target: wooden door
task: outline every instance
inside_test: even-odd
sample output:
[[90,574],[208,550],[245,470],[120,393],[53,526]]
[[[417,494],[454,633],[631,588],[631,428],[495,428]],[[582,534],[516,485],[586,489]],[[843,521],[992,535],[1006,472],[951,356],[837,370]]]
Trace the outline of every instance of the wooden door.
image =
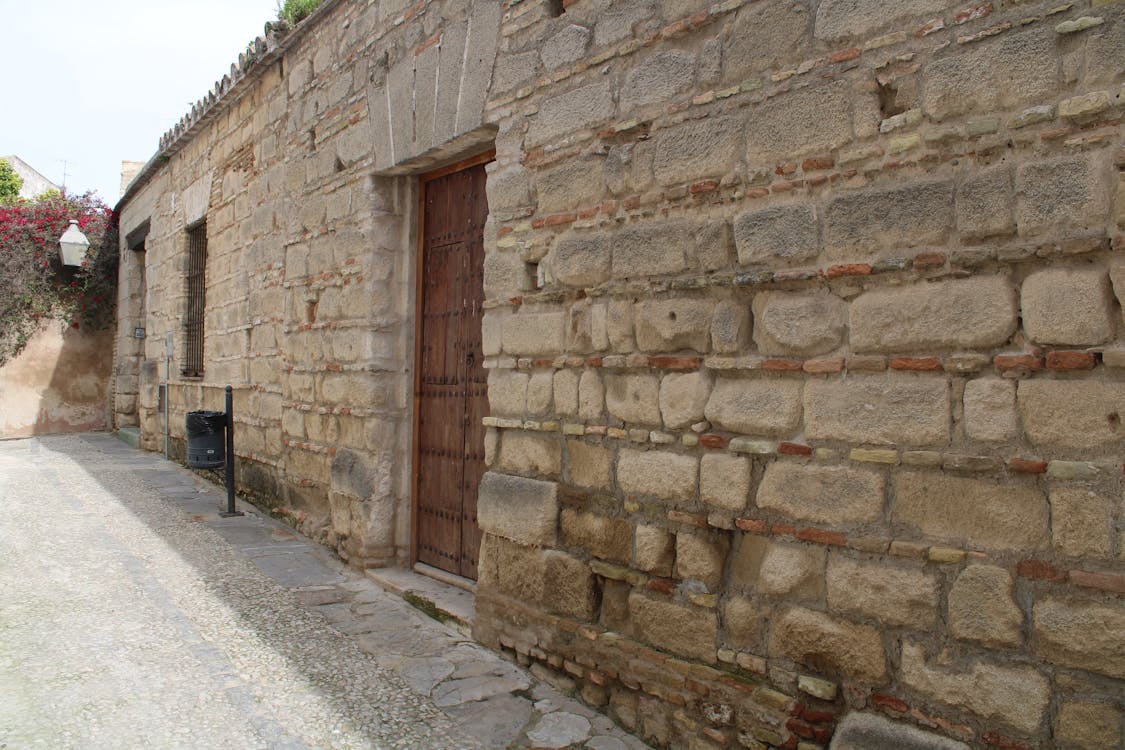
[[484,428],[480,420],[487,415],[487,374],[483,366],[481,331],[483,292],[483,231],[487,213],[484,163],[422,180],[418,370],[415,394],[415,498],[416,560],[452,573],[475,580],[481,534],[476,519],[478,486],[484,471]]

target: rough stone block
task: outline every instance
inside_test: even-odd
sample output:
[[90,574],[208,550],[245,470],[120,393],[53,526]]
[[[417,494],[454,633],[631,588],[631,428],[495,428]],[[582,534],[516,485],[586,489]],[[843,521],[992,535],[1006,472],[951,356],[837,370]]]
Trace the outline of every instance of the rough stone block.
[[846,330],[846,304],[838,297],[825,293],[813,293],[771,292],[760,293],[753,300],[754,328],[754,340],[762,354],[809,356],[830,352],[840,345]]
[[1113,512],[1114,500],[1080,486],[1060,486],[1050,491],[1052,543],[1055,549],[1063,555],[1073,557],[1108,558],[1112,552]]
[[553,373],[549,371],[532,373],[528,382],[527,401],[527,410],[530,414],[540,416],[548,414],[551,410],[553,399]]
[[702,581],[710,592],[717,591],[722,577],[729,546],[729,538],[724,535],[695,532],[681,532],[676,535],[675,565],[673,575],[677,578],[685,580],[692,579]]
[[485,591],[494,587],[504,594],[529,603],[538,604],[544,599],[545,564],[542,550],[513,543],[507,539],[484,533],[480,549],[478,568],[478,585]]
[[714,385],[704,413],[707,419],[721,428],[749,435],[784,436],[795,432],[799,426],[801,415],[801,383],[793,380],[719,378]]
[[598,373],[593,370],[585,370],[579,380],[579,395],[578,414],[580,419],[588,422],[600,420],[603,416],[605,405],[605,388]]
[[659,131],[654,138],[653,170],[656,180],[662,185],[672,185],[689,182],[705,177],[719,176],[728,173],[739,160],[745,123],[745,118],[741,116],[723,116],[693,120]]
[[939,122],[968,112],[988,112],[1039,103],[1052,97],[1058,84],[1057,50],[1050,30],[1037,29],[1028,32],[1004,34],[994,40],[981,42],[966,48],[960,53],[944,57],[924,66],[922,74],[925,85],[921,101],[923,109],[929,118]]
[[609,447],[587,443],[577,440],[569,440],[567,444],[567,477],[570,483],[582,487],[606,490],[611,489],[611,469],[613,461],[613,450]]
[[543,435],[516,430],[505,430],[502,437],[497,467],[502,471],[515,474],[557,477],[561,471],[561,445],[555,436]]
[[1054,735],[1063,748],[1081,750],[1100,750],[1118,746],[1122,743],[1121,712],[1111,703],[1097,703],[1066,700],[1061,704],[1058,713]]
[[715,663],[718,643],[718,619],[716,611],[666,601],[634,591],[629,598],[629,611],[634,631],[644,641],[682,656],[708,663]]
[[1021,381],[1018,387],[1018,401],[1024,429],[1029,439],[1037,446],[1079,450],[1088,449],[1109,450],[1121,445],[1123,434],[1121,419],[1125,412],[1125,384],[1115,382],[1037,380]]
[[852,140],[852,100],[854,96],[847,82],[839,81],[822,86],[797,89],[769,99],[751,110],[745,134],[748,164],[772,165],[779,160],[812,154],[821,154],[832,150]]
[[629,424],[659,426],[661,418],[659,406],[659,378],[653,374],[613,374],[606,376],[606,388],[605,395],[606,407],[611,415]]
[[878,251],[944,243],[952,225],[953,192],[951,183],[946,181],[926,181],[897,187],[869,189],[841,194],[830,201],[825,214],[824,244],[826,253],[834,260],[850,258],[869,259]]
[[742,80],[762,71],[781,67],[786,63],[799,58],[801,51],[809,48],[812,41],[809,34],[809,13],[804,4],[781,2],[777,3],[754,3],[744,6],[740,9],[722,50],[722,62],[726,80],[733,82]]
[[810,465],[786,462],[776,462],[768,465],[757,493],[756,502],[759,508],[777,511],[789,517],[827,524],[863,523],[878,520],[882,515],[884,496],[884,479],[882,474],[872,471],[847,467]]
[[936,621],[938,605],[938,586],[936,578],[922,570],[890,566],[884,563],[865,563],[834,554],[829,560],[827,576],[827,601],[829,608],[836,612],[856,614],[891,625],[906,626],[917,629],[930,629]]
[[593,33],[585,27],[574,24],[568,24],[543,41],[539,48],[540,56],[547,71],[554,70],[576,62],[584,56]]
[[841,440],[849,442],[900,445],[945,445],[949,439],[950,408],[947,382],[943,379],[884,376],[866,376],[842,382],[809,381],[805,384],[804,403],[806,438],[813,440]]
[[700,470],[700,494],[703,502],[716,507],[737,512],[744,510],[748,504],[751,481],[751,463],[749,458],[712,453],[704,455],[701,459]]
[[629,521],[571,509],[562,509],[560,523],[564,545],[585,548],[592,556],[613,562],[628,563],[632,556],[633,529]]
[[684,50],[670,49],[656,52],[639,61],[626,76],[620,95],[622,112],[628,114],[634,109],[646,105],[665,101],[692,85],[696,68],[695,56]]
[[692,238],[692,225],[682,221],[674,221],[630,226],[619,231],[613,236],[612,263],[612,273],[615,278],[628,278],[677,273],[687,268],[687,258]]
[[1108,188],[1106,170],[1109,165],[1109,159],[1093,160],[1085,155],[1023,164],[1016,170],[1016,221],[1021,237],[1059,230],[1097,226],[1108,219],[1110,192]]
[[622,448],[617,467],[617,479],[619,488],[627,494],[650,495],[665,499],[682,502],[690,502],[695,499],[698,474],[698,458],[662,451],[645,451]]
[[892,510],[892,522],[916,529],[929,538],[986,549],[1010,549],[1029,550],[1042,547],[1046,540],[1049,513],[1046,497],[1031,483],[999,483],[989,480],[955,477],[937,473],[908,471],[895,476],[895,498]]
[[478,499],[478,524],[483,531],[523,545],[538,546],[554,546],[557,537],[556,528],[558,513],[557,485],[551,482],[487,472],[481,480]]
[[1120,679],[1125,678],[1125,651],[1122,634],[1125,634],[1125,607],[1118,603],[1105,603],[1086,598],[1049,596],[1038,601],[1033,608],[1033,645],[1036,654],[1055,664],[1082,669]]
[[941,735],[922,730],[912,725],[893,721],[877,714],[852,712],[847,714],[838,724],[828,750],[970,750],[968,745]]
[[780,543],[761,536],[745,534],[740,537],[731,561],[730,580],[733,585],[753,589],[757,594],[786,595],[787,600],[804,599],[818,600],[824,595],[826,550],[822,547]]
[[584,561],[558,550],[546,550],[543,554],[544,578],[544,595],[542,601],[548,610],[557,614],[585,621],[591,621],[596,617],[598,604],[598,593],[596,580],[590,568]]
[[610,301],[607,307],[606,326],[606,331],[611,350],[615,352],[632,352],[635,348],[634,326],[633,319],[633,305],[631,301],[615,299]]
[[741,214],[734,219],[734,236],[739,263],[745,265],[765,263],[778,260],[785,261],[803,261],[816,257],[819,253],[819,229],[815,208],[810,204],[796,204],[771,207]]
[[1024,280],[1021,291],[1021,303],[1024,328],[1029,338],[1037,343],[1071,346],[1089,346],[1106,342],[1114,335],[1114,310],[1108,276],[1103,268],[1049,268],[1032,273]]
[[688,373],[668,373],[661,379],[659,401],[661,415],[665,429],[676,430],[685,428],[702,420],[704,416],[704,410],[712,391],[712,379],[709,373],[705,371]]
[[722,354],[739,353],[745,348],[750,335],[751,326],[749,310],[745,305],[733,301],[725,300],[716,304],[712,320],[711,340],[713,351]]
[[943,703],[962,708],[991,721],[998,721],[1028,735],[1036,731],[1047,707],[1050,696],[1050,686],[1046,679],[1033,668],[1021,666],[1004,666],[982,661],[960,668],[937,663],[928,664],[923,647],[912,643],[903,643],[901,674],[904,682],[912,688]]
[[1005,166],[984,171],[967,178],[958,186],[956,198],[956,226],[963,239],[973,240],[1010,234],[1016,229],[1013,208],[1011,169]]
[[530,205],[532,201],[531,196],[531,173],[521,165],[514,165],[488,175],[486,187],[489,210],[501,213],[512,211]]
[[1016,646],[1020,645],[1023,613],[1015,600],[1012,577],[1004,568],[991,565],[970,565],[959,574],[950,590],[948,604],[950,629],[956,637],[975,641],[994,646]]
[[770,636],[770,650],[818,670],[840,674],[869,682],[882,682],[886,676],[886,663],[880,631],[872,627],[837,619],[823,613],[801,608],[789,608],[774,618]]
[[490,413],[494,416],[519,416],[525,414],[528,384],[531,377],[525,373],[491,370],[488,377],[488,394]]
[[609,81],[602,80],[554,96],[544,101],[529,128],[527,138],[529,146],[540,145],[561,135],[577,130],[589,127],[611,116],[615,110]]
[[660,527],[648,525],[638,525],[635,530],[634,567],[657,576],[671,576],[675,552],[675,535],[666,529]]
[[536,178],[536,187],[538,199],[538,208],[541,213],[548,213],[598,204],[604,194],[606,187],[603,177],[603,157],[592,156],[568,160],[557,166],[538,174]]
[[635,332],[638,349],[649,352],[671,352],[684,349],[705,353],[710,350],[711,328],[714,304],[711,300],[679,298],[662,300],[640,301],[634,305]]
[[506,317],[504,321],[502,339],[503,349],[506,353],[514,355],[533,356],[555,355],[564,351],[566,320],[566,312],[544,312],[542,313],[523,313]]
[[760,604],[749,598],[741,596],[727,596],[724,601],[722,619],[726,644],[732,647],[760,652],[762,646],[764,625],[768,622],[769,608]]
[[815,17],[814,34],[817,39],[834,43],[850,38],[864,38],[880,30],[915,17],[919,18],[945,10],[949,3],[942,0],[903,0],[890,4],[882,0],[826,0],[820,3]]
[[[578,408],[579,372],[569,369],[555,371],[553,379],[553,401],[555,409],[558,414],[567,416],[577,414]],[[491,402],[491,387],[490,389],[490,404]]]
[[1012,380],[993,377],[986,377],[971,380],[966,383],[963,400],[965,432],[971,439],[992,442],[1006,442],[1016,438],[1019,428],[1016,412],[1016,385]]

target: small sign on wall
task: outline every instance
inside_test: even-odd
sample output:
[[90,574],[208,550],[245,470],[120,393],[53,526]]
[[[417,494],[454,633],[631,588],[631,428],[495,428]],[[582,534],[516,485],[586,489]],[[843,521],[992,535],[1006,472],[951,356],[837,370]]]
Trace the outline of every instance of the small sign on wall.
[[142,327],[135,327],[133,331],[133,337],[137,339],[144,339],[146,336],[146,329]]

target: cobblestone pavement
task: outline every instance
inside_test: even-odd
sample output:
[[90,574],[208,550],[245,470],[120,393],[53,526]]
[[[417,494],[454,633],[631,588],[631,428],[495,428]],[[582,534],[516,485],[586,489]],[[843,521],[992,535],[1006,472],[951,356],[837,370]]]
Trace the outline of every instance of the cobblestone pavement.
[[222,519],[223,490],[160,456],[133,449],[104,433],[0,442],[0,749],[31,748],[480,748],[524,747],[632,750],[647,747],[609,721],[384,590],[293,530],[241,503],[246,516]]

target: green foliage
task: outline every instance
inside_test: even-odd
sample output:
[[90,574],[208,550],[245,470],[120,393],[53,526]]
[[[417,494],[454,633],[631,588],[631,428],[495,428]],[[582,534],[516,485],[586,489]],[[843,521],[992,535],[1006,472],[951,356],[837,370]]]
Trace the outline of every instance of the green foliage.
[[291,26],[295,25],[305,18],[313,13],[319,6],[321,0],[284,0],[284,4],[281,7],[278,14],[279,19],[286,22]]
[[18,198],[21,189],[23,185],[23,180],[15,171],[7,161],[0,159],[0,203],[5,203],[10,202]]
[[[0,366],[17,355],[45,319],[60,319],[75,328],[99,329],[111,324],[116,317],[117,237],[116,218],[110,209],[91,192],[77,197],[53,192],[33,200],[16,199],[0,206]],[[76,269],[60,265],[58,241],[71,219],[75,219],[91,244],[82,266]]]

